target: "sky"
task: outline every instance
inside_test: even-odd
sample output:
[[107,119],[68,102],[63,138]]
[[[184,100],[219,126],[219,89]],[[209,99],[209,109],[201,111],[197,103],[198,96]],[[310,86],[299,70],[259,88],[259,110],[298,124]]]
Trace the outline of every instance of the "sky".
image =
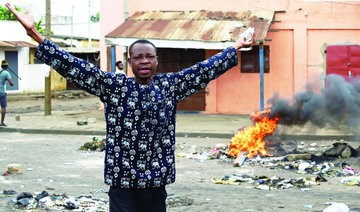
[[[72,16],[72,8],[74,5],[74,23],[86,23],[88,19],[88,13],[89,15],[88,8],[89,10],[88,4],[90,1],[90,15],[96,15],[97,12],[99,12],[99,0],[75,0],[77,1],[71,0],[51,0],[51,14],[54,16]],[[40,16],[45,16],[45,6],[46,0],[0,0],[0,5],[4,6],[8,2],[19,7],[23,10],[30,9],[34,16],[36,22],[38,20],[42,17]]]

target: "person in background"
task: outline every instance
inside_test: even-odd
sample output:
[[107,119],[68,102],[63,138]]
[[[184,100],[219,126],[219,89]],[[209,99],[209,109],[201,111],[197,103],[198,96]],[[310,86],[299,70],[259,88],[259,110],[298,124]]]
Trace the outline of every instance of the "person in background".
[[14,9],[8,2],[6,5],[24,27],[28,35],[39,43],[35,56],[82,89],[94,95],[98,96],[105,106],[106,132],[106,146],[104,164],[104,181],[109,187],[109,207],[111,212],[166,212],[166,201],[167,195],[165,186],[175,182],[175,127],[177,103],[187,97],[205,88],[210,82],[223,74],[238,64],[238,58],[237,50],[243,47],[251,46],[254,36],[247,42],[242,36],[231,46],[204,61],[178,72],[155,75],[158,64],[157,48],[149,40],[138,40],[130,45],[128,63],[135,77],[126,77],[125,75],[102,71],[86,61],[73,56],[42,36],[36,29],[33,18],[30,13],[24,14]]
[[7,70],[8,66],[8,64],[7,60],[2,60],[1,64],[0,79],[0,94],[1,112],[1,122],[0,126],[7,126],[4,122],[6,113],[7,101],[7,100],[5,89],[5,85],[7,81],[10,85],[11,86],[13,86],[13,82],[10,74]]
[[122,61],[117,61],[115,64],[118,69],[115,73],[120,73],[126,75],[124,71],[123,70],[123,65]]

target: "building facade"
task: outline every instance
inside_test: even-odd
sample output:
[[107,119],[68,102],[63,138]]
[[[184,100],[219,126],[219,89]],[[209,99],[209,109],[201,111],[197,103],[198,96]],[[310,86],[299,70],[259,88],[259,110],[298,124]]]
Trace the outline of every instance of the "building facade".
[[[324,85],[325,78],[328,73],[327,68],[329,55],[325,54],[330,46],[336,46],[340,48],[351,46],[356,49],[360,41],[360,22],[356,21],[360,19],[360,1],[339,1],[293,0],[263,0],[255,1],[247,0],[239,1],[231,0],[221,1],[209,0],[179,1],[149,0],[146,4],[139,0],[126,0],[120,1],[108,0],[100,2],[100,27],[101,66],[102,70],[109,70],[110,59],[109,47],[112,43],[107,42],[107,36],[123,23],[127,14],[131,15],[141,11],[199,11],[203,10],[214,11],[274,11],[274,17],[263,44],[268,53],[268,70],[264,72],[263,81],[263,95],[261,91],[261,78],[258,72],[245,71],[241,65],[248,58],[243,52],[239,52],[240,64],[216,80],[211,82],[204,92],[204,100],[205,108],[199,111],[206,113],[241,114],[247,114],[261,108],[261,94],[265,101],[276,94],[283,98],[292,99],[297,93],[305,90],[308,83],[315,83],[321,89]],[[123,59],[124,46],[116,45],[116,59]],[[205,58],[209,57],[222,49],[204,49]],[[358,56],[356,51],[349,50],[350,60],[355,61]],[[341,58],[346,56],[337,55],[337,51],[328,51],[332,58]],[[356,65],[356,63],[348,63],[344,58],[344,66]],[[357,75],[357,71],[352,71],[351,75]],[[171,48],[165,50],[171,54]],[[132,77],[132,72],[127,74]],[[356,66],[351,70],[357,70]],[[349,71],[343,74],[348,75]]]

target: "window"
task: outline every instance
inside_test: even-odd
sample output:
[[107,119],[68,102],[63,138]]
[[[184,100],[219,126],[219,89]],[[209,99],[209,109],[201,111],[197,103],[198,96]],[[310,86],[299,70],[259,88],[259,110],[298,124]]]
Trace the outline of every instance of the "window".
[[[260,65],[259,50],[259,46],[253,46],[252,50],[248,51],[242,51],[241,54],[241,73],[260,73]],[[270,51],[269,50],[269,46],[264,46],[264,73],[270,73],[269,56]]]

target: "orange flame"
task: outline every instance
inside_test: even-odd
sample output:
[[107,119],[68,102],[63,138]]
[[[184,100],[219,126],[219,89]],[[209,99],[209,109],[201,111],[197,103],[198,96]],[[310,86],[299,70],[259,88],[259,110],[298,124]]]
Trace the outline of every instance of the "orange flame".
[[271,109],[267,109],[267,110],[256,112],[251,113],[252,120],[256,123],[254,125],[247,128],[241,130],[237,132],[231,140],[229,146],[229,155],[234,157],[238,156],[241,151],[247,151],[247,158],[250,158],[259,154],[259,152],[261,156],[272,156],[267,153],[265,147],[265,143],[262,139],[267,135],[271,134],[275,131],[276,123],[279,121],[279,117],[271,118],[270,119],[269,114]]

